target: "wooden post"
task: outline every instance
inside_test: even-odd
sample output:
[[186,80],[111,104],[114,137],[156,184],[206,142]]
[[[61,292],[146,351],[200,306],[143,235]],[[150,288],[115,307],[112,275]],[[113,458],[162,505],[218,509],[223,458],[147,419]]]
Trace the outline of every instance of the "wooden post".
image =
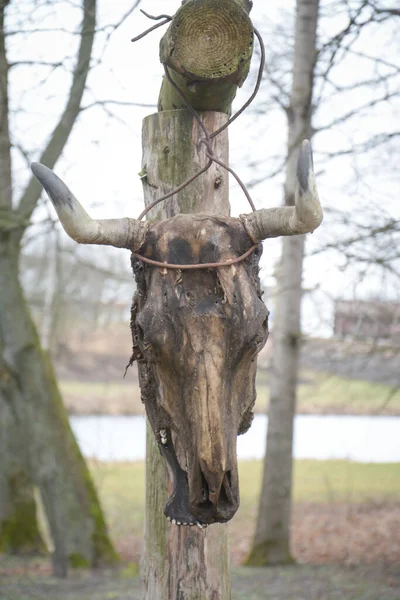
[[[196,527],[180,527],[170,524],[163,514],[167,496],[167,479],[166,470],[154,439],[153,431],[148,427],[147,440],[146,483],[145,545],[142,566],[146,600],[231,600],[229,553],[227,535],[227,525],[213,524],[203,531]],[[156,113],[145,118],[143,126],[143,156],[142,171],[145,205],[173,189],[197,171],[206,163],[203,145],[198,148],[198,142],[204,135],[198,124],[189,111],[175,110]],[[228,173],[214,163],[208,171],[179,193],[156,207],[149,213],[152,220],[170,217],[180,213],[201,213],[229,215]],[[216,157],[228,164],[228,134],[226,130],[213,140],[213,149]],[[227,114],[207,112],[200,115],[208,131],[215,131],[227,121]]]

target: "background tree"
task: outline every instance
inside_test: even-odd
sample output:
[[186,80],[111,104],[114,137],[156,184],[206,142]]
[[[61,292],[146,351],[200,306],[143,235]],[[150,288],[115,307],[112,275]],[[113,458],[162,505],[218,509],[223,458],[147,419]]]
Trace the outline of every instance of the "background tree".
[[132,294],[132,275],[122,262],[117,261],[115,256],[105,253],[101,264],[94,262],[93,256],[86,256],[85,247],[77,249],[61,243],[58,228],[40,239],[36,239],[34,252],[26,252],[22,255],[21,266],[21,280],[32,315],[41,335],[42,345],[58,363],[69,354],[72,339],[89,338],[94,332],[99,331],[109,323],[128,319],[130,305]]
[[[302,288],[302,267],[304,252],[304,236],[295,236],[282,239],[282,256],[279,269],[278,284],[279,301],[276,306],[274,327],[272,364],[269,382],[270,394],[269,422],[264,474],[255,540],[247,564],[285,563],[291,561],[288,536],[291,504],[293,419],[295,407],[298,365],[300,345],[300,315]],[[318,18],[319,1],[298,0],[296,11],[296,26],[292,92],[287,110],[288,120],[288,146],[284,200],[285,206],[293,206],[295,201],[296,167],[300,144],[303,139],[311,137],[312,96],[316,49],[316,37]]]
[[[384,144],[388,157],[398,135],[388,115],[395,114],[399,99],[399,65],[395,58],[381,53],[378,45],[372,50],[366,43],[367,36],[390,36],[394,17],[380,2],[342,2],[339,11],[336,5],[334,15],[329,3],[321,3],[319,24],[321,31],[319,45],[299,47],[301,28],[306,24],[317,27],[318,3],[307,4],[307,10],[314,10],[314,19],[303,19],[305,7],[297,1],[295,46],[293,50],[293,88],[288,92],[289,76],[287,42],[289,38],[287,27],[275,26],[276,43],[272,55],[266,64],[266,77],[272,89],[267,106],[283,108],[288,118],[289,146],[285,161],[286,165],[285,204],[293,191],[289,183],[294,174],[290,164],[299,140],[294,137],[296,93],[302,91],[298,123],[314,140],[319,187],[323,189],[325,171],[348,175],[337,179],[342,190],[336,192],[334,206],[325,201],[326,226],[321,228],[317,242],[311,240],[311,255],[320,256],[336,253],[345,270],[354,280],[361,281],[370,278],[376,282],[379,272],[396,273],[398,266],[397,244],[392,243],[398,236],[397,220],[376,201],[376,188],[379,175],[376,170],[371,171],[371,163],[382,164],[381,153]],[[256,535],[249,559],[250,563],[263,564],[290,561],[289,536],[293,429],[301,336],[300,315],[304,248],[294,240],[285,240],[277,274],[270,387],[269,425],[264,477]],[[360,197],[360,206],[350,213],[348,206],[350,193]],[[308,57],[308,71],[303,71],[304,79],[299,79],[298,65]],[[281,156],[277,151],[275,158],[276,166],[270,176],[279,173]],[[386,172],[394,166],[390,158],[381,169]],[[368,182],[372,176],[375,180],[373,199]],[[313,271],[316,275],[323,264],[313,261]],[[348,174],[349,156],[353,160],[354,174]],[[266,180],[253,178],[254,186]],[[316,38],[309,32],[308,42]],[[336,137],[327,135],[337,131]],[[319,279],[314,275],[315,286]]]
[[[18,440],[24,440],[20,456],[13,453],[13,447],[8,444],[3,448],[0,466],[3,492],[0,499],[3,503],[0,509],[2,547],[16,551],[27,546],[32,536],[35,512],[31,490],[32,482],[39,488],[54,544],[54,566],[56,574],[65,575],[68,561],[80,565],[93,565],[103,561],[114,561],[116,556],[111,543],[93,483],[68,423],[49,357],[43,351],[23,294],[18,276],[22,237],[29,224],[42,190],[32,176],[17,203],[13,199],[13,188],[11,164],[11,143],[9,127],[9,66],[6,53],[6,8],[13,3],[3,1],[0,5],[0,176],[1,183],[0,206],[0,348],[1,363],[0,412],[10,419]],[[82,6],[82,18],[79,47],[66,106],[39,159],[52,168],[63,151],[79,113],[89,71],[96,25],[96,0],[84,0]]]

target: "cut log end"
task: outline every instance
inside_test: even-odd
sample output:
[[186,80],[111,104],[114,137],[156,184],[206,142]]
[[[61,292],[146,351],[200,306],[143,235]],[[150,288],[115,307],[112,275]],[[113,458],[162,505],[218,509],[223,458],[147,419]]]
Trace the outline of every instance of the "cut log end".
[[[238,88],[242,85],[248,74],[253,50],[254,35],[253,26],[246,9],[242,3],[235,0],[189,0],[178,10],[160,44],[160,60],[170,71],[172,77],[184,94],[188,102],[197,110],[214,110],[229,113],[232,101]],[[169,110],[185,107],[185,103],[169,82],[164,80],[159,102],[160,110]]]
[[203,80],[218,80],[230,77],[236,78],[239,85],[243,78],[241,72],[243,63],[248,62],[252,54],[253,46],[253,28],[250,20],[244,9],[235,2],[210,0],[206,1],[193,0],[179,10],[172,23],[168,34],[164,39],[161,49],[161,61],[182,74],[194,81]]

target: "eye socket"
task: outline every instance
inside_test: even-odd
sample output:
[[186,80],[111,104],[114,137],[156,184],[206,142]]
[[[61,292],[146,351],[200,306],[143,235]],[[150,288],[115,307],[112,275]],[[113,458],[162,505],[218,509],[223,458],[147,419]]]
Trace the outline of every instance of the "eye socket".
[[267,338],[268,334],[268,320],[269,312],[261,324],[261,326],[254,339],[253,342],[256,346],[263,345],[265,342]]
[[142,329],[136,320],[136,322],[134,328],[135,334],[133,338],[134,345],[138,346],[142,349],[143,344],[144,334]]

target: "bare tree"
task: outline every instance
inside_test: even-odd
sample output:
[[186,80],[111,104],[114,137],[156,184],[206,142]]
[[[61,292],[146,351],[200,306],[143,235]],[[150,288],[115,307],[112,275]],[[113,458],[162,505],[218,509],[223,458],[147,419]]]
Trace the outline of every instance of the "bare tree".
[[[103,515],[93,483],[68,423],[50,360],[41,347],[37,333],[22,292],[18,276],[22,237],[27,228],[41,193],[41,187],[32,176],[18,202],[13,202],[9,121],[8,82],[9,68],[6,51],[6,36],[13,33],[6,29],[7,5],[13,3],[1,1],[0,6],[0,276],[0,403],[1,423],[7,411],[20,444],[20,456],[13,454],[13,444],[7,444],[3,449],[0,465],[3,492],[0,500],[4,503],[0,509],[3,546],[15,550],[25,546],[26,534],[34,517],[30,487],[33,483],[39,487],[55,547],[54,566],[57,575],[66,575],[68,560],[74,564],[93,565],[102,561],[114,561],[116,556],[109,538]],[[50,166],[54,166],[65,146],[78,116],[90,66],[96,26],[96,0],[83,0],[79,47],[66,106],[45,147],[41,153],[41,160]],[[13,540],[4,539],[6,535],[14,536]],[[11,529],[10,523],[18,524]]]
[[[289,528],[292,486],[292,463],[293,419],[295,410],[301,330],[300,325],[300,316],[302,289],[302,272],[304,252],[304,236],[283,238],[283,246],[278,281],[278,300],[276,307],[273,335],[273,354],[270,381],[270,403],[266,458],[255,539],[246,563],[259,565],[292,562],[289,546]],[[313,83],[316,54],[316,36],[318,20],[319,0],[297,0],[296,25],[292,89],[287,109],[288,121],[288,146],[284,200],[285,206],[293,206],[295,199],[296,169],[300,142],[306,137],[311,137],[311,126]]]
[[[384,145],[395,145],[399,132],[391,128],[394,122],[389,119],[376,119],[377,127],[358,127],[356,139],[349,133],[346,146],[331,148],[323,142],[324,133],[340,128],[352,128],[356,119],[364,119],[364,124],[380,111],[394,110],[399,99],[399,82],[400,70],[395,58],[390,60],[376,52],[365,51],[365,36],[379,32],[383,24],[390,28],[390,19],[395,19],[397,11],[385,8],[381,2],[356,1],[340,3],[342,25],[333,36],[326,23],[332,16],[332,5],[321,3],[319,22],[325,24],[317,47],[315,33],[318,22],[318,2],[305,3],[297,1],[295,46],[293,50],[293,89],[288,90],[289,79],[287,40],[291,36],[286,28],[276,31],[277,39],[273,60],[267,61],[266,74],[273,91],[267,103],[268,107],[279,106],[288,116],[289,141],[286,159],[276,158],[273,177],[286,163],[285,203],[290,202],[294,174],[293,161],[302,132],[321,140],[318,161],[321,178],[326,163],[331,173],[344,157],[354,157],[354,171],[358,181],[367,171],[360,172],[360,157],[371,154]],[[304,247],[299,239],[285,239],[277,277],[276,311],[273,338],[274,347],[270,380],[270,405],[267,450],[259,514],[254,543],[248,560],[250,564],[290,563],[289,532],[291,497],[292,443],[298,372],[298,360],[301,340],[300,317]],[[365,190],[365,207],[351,214],[343,209],[328,207],[326,211],[330,227],[325,227],[324,239],[317,248],[314,243],[312,254],[327,252],[340,254],[342,264],[353,267],[356,263],[363,277],[369,268],[383,268],[395,274],[398,270],[398,220],[372,203],[369,194],[370,190]],[[349,82],[343,69],[346,64],[353,66],[353,80]],[[361,62],[369,66],[357,73],[354,66]],[[253,186],[266,179],[253,177]],[[307,31],[306,38],[302,37],[302,32]],[[351,189],[348,183],[345,193]]]

